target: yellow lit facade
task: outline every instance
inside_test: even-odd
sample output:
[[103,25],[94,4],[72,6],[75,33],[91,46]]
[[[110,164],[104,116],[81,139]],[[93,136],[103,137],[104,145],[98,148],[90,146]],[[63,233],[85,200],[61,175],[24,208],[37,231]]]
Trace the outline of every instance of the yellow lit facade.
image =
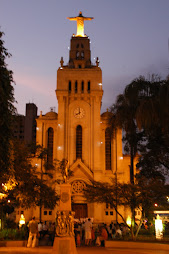
[[[44,115],[41,113],[37,121],[36,142],[44,147],[50,147],[52,150],[52,160],[61,160],[65,158],[69,161],[70,168],[74,174],[68,181],[72,187],[72,208],[75,212],[75,218],[82,218],[89,217],[94,218],[94,222],[103,222],[108,223],[116,220],[116,215],[115,210],[110,207],[110,204],[89,204],[84,198],[82,192],[86,184],[93,180],[110,182],[110,179],[117,175],[117,180],[121,182],[128,182],[130,178],[129,172],[130,157],[123,155],[122,142],[122,131],[118,130],[115,138],[111,141],[107,127],[107,119],[110,113],[108,112],[101,114],[101,108],[104,84],[102,82],[102,71],[99,65],[99,60],[97,57],[94,65],[91,61],[90,41],[88,37],[84,35],[84,29],[83,22],[87,19],[82,16],[82,25],[81,26],[78,17],[68,19],[77,21],[77,35],[72,37],[70,43],[69,60],[68,64],[64,65],[64,61],[61,56],[60,66],[57,71],[56,95],[58,103],[58,112],[49,112]],[[52,212],[46,208],[42,208],[42,221],[54,221],[57,209],[57,205]],[[39,208],[37,207],[26,211],[24,215],[27,221],[33,214],[38,220],[39,216]],[[121,207],[120,211],[126,219],[130,213],[129,208]],[[59,174],[55,172],[55,179],[59,179]],[[40,168],[40,162],[36,161],[36,166]],[[19,220],[21,211],[19,209],[17,215]],[[120,216],[117,221],[121,222]]]

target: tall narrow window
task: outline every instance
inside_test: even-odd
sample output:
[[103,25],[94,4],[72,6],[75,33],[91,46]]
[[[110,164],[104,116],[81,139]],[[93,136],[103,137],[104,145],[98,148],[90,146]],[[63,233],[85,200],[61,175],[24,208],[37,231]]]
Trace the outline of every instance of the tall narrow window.
[[76,54],[76,59],[78,59],[80,55],[79,51],[77,51]]
[[82,81],[81,86],[81,91],[83,94],[84,90],[84,81]]
[[79,124],[76,129],[76,159],[81,158],[82,160],[82,128]]
[[90,94],[90,81],[88,81],[88,91]]
[[111,170],[111,133],[109,128],[108,127],[105,131],[105,154],[106,166],[106,170]]
[[78,88],[78,84],[76,80],[75,82],[75,93],[77,93]]
[[69,94],[71,91],[71,81],[69,81]]
[[48,148],[47,161],[48,164],[51,165],[53,164],[53,138],[54,134],[53,132],[53,128],[50,127],[48,130],[48,141],[47,146]]
[[84,51],[81,51],[81,58],[84,59]]

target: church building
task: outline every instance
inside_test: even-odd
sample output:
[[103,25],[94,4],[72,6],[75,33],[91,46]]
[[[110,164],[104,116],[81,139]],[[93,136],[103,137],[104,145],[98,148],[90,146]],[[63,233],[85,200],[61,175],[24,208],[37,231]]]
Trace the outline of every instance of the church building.
[[[70,168],[73,172],[73,176],[67,180],[71,184],[72,196],[72,208],[75,212],[75,218],[85,218],[87,217],[94,218],[94,222],[103,222],[108,223],[116,220],[116,211],[108,204],[87,203],[83,196],[83,188],[92,180],[110,182],[110,179],[116,177],[119,182],[129,182],[130,176],[129,174],[130,160],[129,156],[123,155],[122,140],[122,130],[118,130],[115,137],[111,139],[108,129],[107,120],[110,113],[108,111],[101,114],[101,109],[104,84],[102,84],[102,71],[99,65],[99,59],[97,56],[95,64],[92,64],[91,59],[90,40],[88,36],[84,34],[84,21],[94,19],[85,17],[80,12],[78,17],[67,18],[77,22],[77,33],[72,36],[70,42],[69,59],[68,64],[64,64],[64,60],[61,56],[60,65],[57,72],[56,96],[58,103],[58,112],[51,111],[43,115],[41,113],[37,120],[36,142],[44,147],[49,148],[52,152],[49,159],[53,161],[65,159],[68,160]],[[55,221],[55,216],[58,206],[52,211],[45,208],[42,209],[42,221]],[[31,216],[35,215],[38,221],[39,215],[39,207],[25,212],[25,218],[30,215],[31,210]],[[126,219],[129,214],[129,210],[122,207],[121,211]],[[55,177],[57,180],[59,174],[57,171]],[[118,221],[121,222],[121,217]]]

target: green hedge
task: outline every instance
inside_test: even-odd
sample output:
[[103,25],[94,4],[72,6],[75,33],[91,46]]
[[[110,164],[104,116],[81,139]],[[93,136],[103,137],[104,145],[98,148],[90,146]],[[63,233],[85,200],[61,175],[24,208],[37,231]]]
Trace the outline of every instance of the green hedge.
[[4,229],[0,231],[0,238],[1,242],[3,240],[26,240],[28,238],[28,234],[26,229],[24,228],[20,228],[22,229]]

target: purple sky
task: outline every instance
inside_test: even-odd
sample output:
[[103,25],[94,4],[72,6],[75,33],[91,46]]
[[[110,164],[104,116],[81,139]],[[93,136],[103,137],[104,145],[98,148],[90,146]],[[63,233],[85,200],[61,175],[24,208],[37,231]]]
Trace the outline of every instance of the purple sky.
[[124,87],[141,74],[147,77],[153,73],[158,74],[164,79],[169,73],[169,53],[168,49],[169,27],[169,0],[61,0],[0,0],[0,30],[6,33],[3,38],[5,42],[5,46],[12,55],[11,59],[8,62],[8,66],[14,73],[14,79],[16,83],[15,90],[15,98],[18,103],[16,106],[19,114],[25,114],[25,104],[29,102],[34,102],[37,106],[39,111],[42,110],[44,114],[50,110],[50,107],[56,107],[57,113],[57,101],[55,93],[56,85],[56,74],[57,70],[60,65],[60,58],[63,56],[65,64],[68,62],[70,41],[72,34],[76,32],[76,22],[67,20],[67,17],[77,16],[81,10],[84,16],[94,17],[94,20],[85,22],[85,32],[90,38],[91,42],[92,62],[95,63],[94,58],[98,56],[103,73],[103,87],[104,93],[102,107],[102,112],[113,104],[117,95],[123,91]]

